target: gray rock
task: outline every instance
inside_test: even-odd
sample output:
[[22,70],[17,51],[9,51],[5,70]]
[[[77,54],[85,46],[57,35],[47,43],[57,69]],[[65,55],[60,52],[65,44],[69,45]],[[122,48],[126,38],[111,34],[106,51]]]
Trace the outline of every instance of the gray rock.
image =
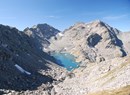
[[[63,33],[64,36],[60,39],[54,40],[56,39],[51,40],[51,43],[48,49],[51,51],[64,52],[70,53],[76,57],[78,62],[82,62],[88,60],[91,62],[96,62],[97,57],[103,56],[106,59],[110,59],[118,57],[123,57],[127,55],[127,51],[129,51],[128,49],[124,48],[125,46],[124,41],[121,39],[126,37],[120,36],[124,34],[120,31],[116,29],[101,21],[97,20],[90,23],[78,23],[66,30]],[[128,40],[127,43],[128,45]]]
[[[45,84],[43,88],[47,88],[46,89],[47,92],[54,80],[57,80],[57,76],[61,74],[61,72],[66,72],[66,70],[55,64],[56,62],[54,58],[48,54],[42,51],[36,47],[34,46],[36,45],[32,37],[27,35],[23,32],[20,31],[15,28],[11,28],[8,26],[0,25],[0,77],[1,75],[0,82],[0,89],[4,89],[5,93],[7,89],[8,90],[11,90],[10,94],[13,95],[18,95],[16,94],[21,92],[19,91],[23,91],[26,93],[25,91],[27,90],[27,93],[30,93],[30,90],[34,90],[34,92],[40,91],[41,90],[36,90],[39,86],[43,87],[41,85]],[[40,24],[39,28],[42,28]],[[16,68],[16,63],[17,65],[18,68]],[[47,27],[49,28],[49,26],[45,25]],[[46,30],[46,34],[47,32],[48,30]],[[53,31],[54,30],[49,30],[51,31]],[[55,72],[55,77],[54,75]]]
[[98,41],[99,43],[102,38],[101,36],[96,33],[91,35],[87,38],[88,45],[91,47],[93,47],[98,44]]
[[57,33],[58,34],[60,31],[57,29],[56,29],[49,25],[45,23],[46,24],[41,24],[35,25],[31,28],[26,28],[24,31],[24,33],[31,37],[32,37],[33,40],[35,44],[36,48],[37,48],[44,51],[44,50],[50,43],[50,41],[48,41],[52,38],[50,37],[55,37]]

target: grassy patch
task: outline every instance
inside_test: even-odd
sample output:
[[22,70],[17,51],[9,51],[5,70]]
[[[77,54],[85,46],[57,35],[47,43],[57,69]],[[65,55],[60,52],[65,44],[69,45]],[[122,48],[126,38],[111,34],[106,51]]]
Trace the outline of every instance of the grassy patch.
[[[96,92],[97,93],[88,94],[89,95],[130,95],[130,85],[119,89],[118,89],[106,91]],[[87,94],[86,94],[86,95],[87,95]]]
[[128,61],[121,64],[121,65],[108,72],[96,80],[96,81],[99,80],[106,78],[111,77],[109,80],[104,83],[104,84],[109,82],[113,80],[115,77],[114,78],[115,74],[114,73],[118,72],[116,71],[121,71],[122,68],[128,66],[126,65],[130,64],[130,60],[126,60]]

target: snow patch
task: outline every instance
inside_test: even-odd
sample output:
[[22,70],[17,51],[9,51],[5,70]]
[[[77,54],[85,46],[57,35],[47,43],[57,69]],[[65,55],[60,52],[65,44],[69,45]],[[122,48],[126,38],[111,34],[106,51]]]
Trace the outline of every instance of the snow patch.
[[62,37],[64,35],[62,33],[58,33],[58,35]]
[[15,64],[15,67],[22,73],[26,73],[27,75],[31,75],[31,73],[25,70],[17,64]]
[[46,51],[48,50],[44,47],[43,50]]
[[64,50],[67,50],[69,48],[65,47]]

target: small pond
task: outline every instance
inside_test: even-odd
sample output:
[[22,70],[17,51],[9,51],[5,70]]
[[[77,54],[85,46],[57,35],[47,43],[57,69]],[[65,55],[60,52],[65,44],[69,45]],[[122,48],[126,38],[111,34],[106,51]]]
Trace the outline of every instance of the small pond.
[[68,70],[70,71],[74,69],[74,68],[78,68],[79,64],[80,63],[75,62],[75,57],[74,56],[67,53],[52,53],[52,55],[56,60],[58,64],[64,67]]

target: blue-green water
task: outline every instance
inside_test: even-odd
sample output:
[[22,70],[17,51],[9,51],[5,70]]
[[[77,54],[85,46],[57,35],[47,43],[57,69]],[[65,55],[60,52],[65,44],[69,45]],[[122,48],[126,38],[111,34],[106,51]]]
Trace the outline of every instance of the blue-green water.
[[58,64],[59,64],[64,67],[68,70],[70,71],[73,70],[73,69],[78,67],[79,63],[75,62],[75,57],[69,54],[63,53],[53,53],[52,56],[57,60]]

